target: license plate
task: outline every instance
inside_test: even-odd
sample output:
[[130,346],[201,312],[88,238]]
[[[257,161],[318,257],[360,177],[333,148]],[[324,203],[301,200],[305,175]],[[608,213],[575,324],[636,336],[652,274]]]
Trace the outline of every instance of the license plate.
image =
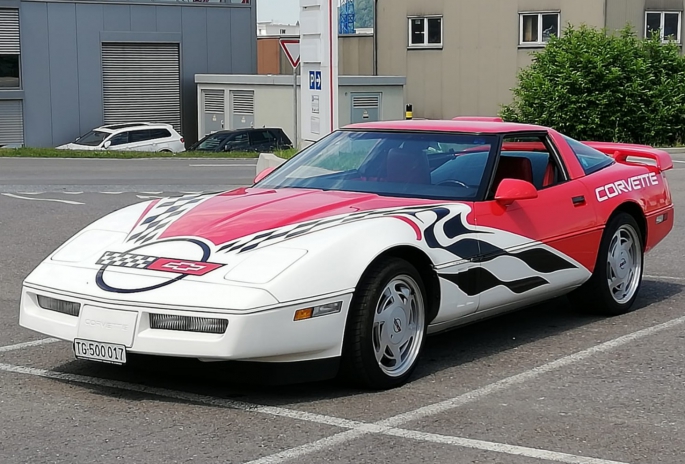
[[74,342],[74,352],[77,359],[85,359],[109,363],[116,364],[126,364],[126,349],[124,345],[105,343],[95,341],[76,339]]

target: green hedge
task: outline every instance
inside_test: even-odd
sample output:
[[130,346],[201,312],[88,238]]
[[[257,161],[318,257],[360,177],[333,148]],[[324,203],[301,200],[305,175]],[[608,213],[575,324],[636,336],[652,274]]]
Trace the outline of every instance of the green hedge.
[[568,26],[561,38],[552,38],[543,51],[535,53],[533,63],[518,73],[518,86],[513,90],[514,98],[513,103],[502,107],[500,115],[504,120],[537,124],[552,127],[576,139],[639,143],[660,146],[680,145],[685,139],[685,61],[678,46],[672,43],[663,44],[656,34],[648,39],[637,38],[629,26],[616,34],[584,26],[577,28]]

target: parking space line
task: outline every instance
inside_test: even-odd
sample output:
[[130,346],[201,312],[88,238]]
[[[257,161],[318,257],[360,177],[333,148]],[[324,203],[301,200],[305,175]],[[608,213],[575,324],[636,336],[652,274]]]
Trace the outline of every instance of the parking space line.
[[668,280],[685,281],[685,278],[681,277],[669,276],[649,275],[643,275],[644,279],[645,278],[660,280]]
[[[616,462],[524,447],[456,437],[451,437],[398,428],[404,424],[448,411],[463,405],[477,401],[545,374],[587,359],[592,356],[612,350],[632,342],[685,323],[685,316],[678,318],[625,335],[553,361],[452,398],[403,413],[373,423],[369,423],[279,407],[266,406],[197,394],[135,384],[127,382],[52,371],[48,370],[0,363],[0,371],[31,375],[53,379],[119,389],[208,405],[293,419],[349,429],[330,436],[252,461],[248,464],[273,464],[301,458],[307,455],[358,439],[370,434],[379,434],[412,438],[418,440],[447,444],[509,454],[576,464],[616,464]],[[2,352],[47,343],[54,339],[45,339],[0,348]]]
[[189,164],[189,167],[252,167],[256,167],[256,164]]
[[624,462],[607,460],[533,448],[517,446],[500,443],[449,436],[402,429],[391,429],[383,433],[388,435],[416,440],[449,445],[513,455],[521,456],[558,462],[573,464],[628,464]]
[[450,399],[426,406],[373,423],[367,429],[342,432],[337,434],[314,442],[253,461],[247,464],[276,464],[307,455],[328,448],[330,443],[337,445],[359,438],[370,433],[376,433],[375,427],[395,428],[407,423],[445,412],[469,403],[475,402],[493,394],[536,378],[542,375],[587,359],[594,355],[603,353],[617,348],[632,342],[685,323],[685,316],[675,319],[628,334],[531,369]]
[[44,198],[36,198],[28,197],[7,193],[2,193],[2,195],[13,198],[18,199],[36,201],[55,202],[68,204],[75,205],[84,205],[85,203],[67,200],[54,199]]
[[220,407],[281,417],[349,429],[364,427],[366,423],[341,418],[285,408],[266,406],[239,401],[155,387],[151,387],[127,382],[53,371],[50,370],[0,363],[0,371],[30,375],[52,379],[98,386],[147,394],[184,401],[193,402],[210,406]]
[[14,345],[4,346],[0,347],[0,353],[19,350],[30,347],[38,346],[53,343],[60,341],[55,338],[46,338],[43,339],[27,342],[15,344]]

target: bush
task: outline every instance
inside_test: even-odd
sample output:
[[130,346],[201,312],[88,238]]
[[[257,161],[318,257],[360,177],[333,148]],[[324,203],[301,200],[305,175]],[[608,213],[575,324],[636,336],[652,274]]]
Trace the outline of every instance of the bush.
[[502,107],[500,115],[504,120],[537,124],[552,127],[576,139],[648,144],[658,146],[678,145],[685,140],[685,60],[676,44],[663,44],[657,34],[647,39],[637,39],[629,26],[615,35],[585,26],[576,29],[569,25],[561,38],[552,38],[543,51],[536,53],[532,64],[518,73],[518,85],[513,91],[513,103]]

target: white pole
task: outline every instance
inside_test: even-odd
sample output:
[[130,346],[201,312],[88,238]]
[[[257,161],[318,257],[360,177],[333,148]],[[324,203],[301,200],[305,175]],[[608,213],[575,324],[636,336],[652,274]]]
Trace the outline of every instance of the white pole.
[[299,148],[299,144],[298,121],[299,117],[298,106],[297,78],[297,68],[296,65],[293,69],[293,88],[294,96],[293,100],[294,106],[294,146],[297,150]]

